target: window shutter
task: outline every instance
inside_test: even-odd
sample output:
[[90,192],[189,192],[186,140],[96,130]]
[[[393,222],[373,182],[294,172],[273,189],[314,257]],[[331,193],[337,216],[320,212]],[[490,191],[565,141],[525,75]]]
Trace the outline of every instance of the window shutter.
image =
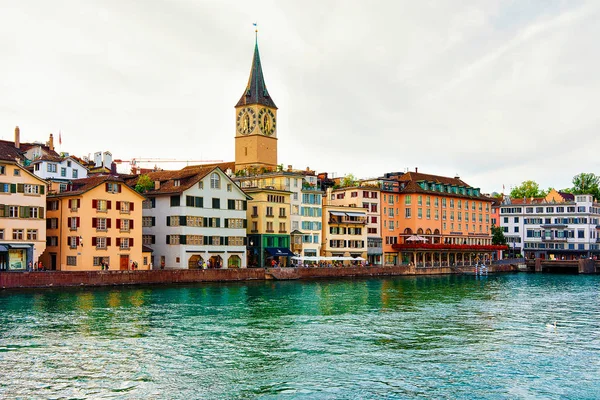
[[112,219],[108,218],[107,217],[106,224],[107,229],[110,229],[111,227],[111,220]]
[[133,212],[134,210],[134,203],[132,202],[129,203],[130,211]]
[[134,220],[129,220],[129,227],[130,229],[134,229]]
[[245,218],[243,221],[243,228],[247,228],[247,221]]
[[80,199],[77,199],[77,208],[80,208]]
[[51,221],[52,220],[48,219],[46,221],[46,227],[47,229],[51,229]]
[[22,218],[29,218],[29,207],[21,206],[19,208],[19,217]]
[[180,244],[186,244],[186,235],[180,235]]
[[226,246],[228,245],[228,241],[229,237],[225,237],[223,238],[224,240],[224,245]]
[[208,227],[208,219],[209,218],[205,217],[203,219],[203,225],[204,227]]
[[107,237],[106,240],[107,247],[110,246],[111,246],[111,238],[109,237]]
[[221,218],[216,218],[216,227],[220,227],[220,224]]
[[224,220],[224,227],[227,228],[229,227],[229,220],[230,219],[226,218]]
[[154,217],[151,217],[151,226],[156,226],[156,217],[152,216]]
[[129,238],[129,246],[130,248],[134,246],[134,238]]
[[166,219],[166,226],[170,226],[170,216],[167,216]]
[[121,246],[121,238],[116,238],[116,246],[119,247]]
[[76,245],[79,246],[80,244],[80,237],[75,237],[76,239]]
[[39,207],[38,211],[38,215],[39,219],[44,219],[44,207]]
[[79,229],[80,225],[80,217],[76,217],[76,225]]
[[98,201],[95,199],[93,199],[92,202],[92,207],[93,209],[97,209],[97,207]]
[[72,199],[69,199],[68,202],[68,207],[69,209],[72,208],[72,204],[71,206],[72,202]]
[[155,244],[155,235],[151,235],[151,243],[154,244]]
[[235,202],[234,200],[228,199],[228,209],[231,210],[235,209]]
[[166,235],[166,244],[170,244],[170,235]]
[[40,185],[40,194],[43,194],[41,195],[45,194],[45,185]]
[[112,203],[109,199],[107,202],[107,209],[110,210],[111,208],[111,203]]
[[18,183],[17,186],[17,193],[24,193],[24,184],[22,183]]
[[120,201],[116,201],[116,209],[119,210],[121,209],[121,203]]
[[180,226],[186,226],[187,219],[186,216],[179,216],[179,222]]
[[247,210],[247,202],[245,199],[243,202],[243,210]]
[[92,218],[92,228],[97,228],[97,218]]
[[116,219],[116,227],[117,229],[121,229],[121,219]]
[[121,193],[122,189],[121,184],[119,184],[117,185],[118,191],[117,189],[118,193]]
[[97,244],[97,239],[96,237],[92,237],[92,245],[94,248]]
[[105,191],[108,192],[109,192],[109,183],[105,183]]
[[247,244],[247,237],[243,237],[243,245],[246,246]]
[[203,243],[204,245],[208,245],[209,243],[208,241],[209,237],[207,236],[203,236]]

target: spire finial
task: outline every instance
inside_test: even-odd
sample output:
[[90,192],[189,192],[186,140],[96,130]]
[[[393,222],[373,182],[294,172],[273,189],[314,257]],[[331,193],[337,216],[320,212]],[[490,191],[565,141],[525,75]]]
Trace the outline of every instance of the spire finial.
[[255,45],[257,45],[257,32],[258,34],[257,23],[255,22],[254,21],[253,25],[255,28]]

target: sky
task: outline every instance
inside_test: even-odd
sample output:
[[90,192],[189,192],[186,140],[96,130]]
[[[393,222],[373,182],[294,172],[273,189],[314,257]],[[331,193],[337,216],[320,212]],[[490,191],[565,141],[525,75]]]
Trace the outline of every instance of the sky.
[[[234,161],[235,105],[246,87],[256,38],[253,23],[257,22],[259,50],[268,91],[278,107],[278,162],[342,177],[350,173],[359,178],[374,178],[386,172],[411,170],[445,176],[456,176],[487,193],[506,191],[525,180],[535,180],[542,189],[570,187],[573,176],[584,171],[599,174],[600,124],[600,2],[594,0],[416,1],[319,1],[85,0],[0,0],[0,139],[14,140],[14,126],[20,126],[22,142],[47,141],[50,132],[63,141],[58,150],[82,157],[98,151],[110,151],[115,159],[175,159],[192,165],[202,160]],[[180,164],[159,163],[163,169],[176,169]]]

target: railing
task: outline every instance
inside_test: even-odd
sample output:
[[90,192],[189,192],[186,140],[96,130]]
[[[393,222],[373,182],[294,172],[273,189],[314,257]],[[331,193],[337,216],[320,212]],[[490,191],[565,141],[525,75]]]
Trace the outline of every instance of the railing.
[[564,237],[549,237],[551,238],[546,237],[542,237],[542,242],[567,242],[568,238]]

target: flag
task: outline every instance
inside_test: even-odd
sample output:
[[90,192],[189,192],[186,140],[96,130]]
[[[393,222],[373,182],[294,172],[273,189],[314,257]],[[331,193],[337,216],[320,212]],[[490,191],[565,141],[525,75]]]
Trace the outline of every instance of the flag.
[[59,131],[59,145],[63,144],[62,143],[61,135],[61,131]]

